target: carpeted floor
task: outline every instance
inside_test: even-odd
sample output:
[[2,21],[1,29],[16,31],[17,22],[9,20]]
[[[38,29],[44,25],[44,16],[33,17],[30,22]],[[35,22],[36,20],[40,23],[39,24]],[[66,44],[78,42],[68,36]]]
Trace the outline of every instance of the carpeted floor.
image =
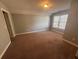
[[76,49],[74,46],[68,44],[62,40],[62,36],[53,32],[37,32],[39,33],[35,33],[20,35],[16,36],[15,40],[14,40],[4,55],[2,59],[74,59],[74,56]]

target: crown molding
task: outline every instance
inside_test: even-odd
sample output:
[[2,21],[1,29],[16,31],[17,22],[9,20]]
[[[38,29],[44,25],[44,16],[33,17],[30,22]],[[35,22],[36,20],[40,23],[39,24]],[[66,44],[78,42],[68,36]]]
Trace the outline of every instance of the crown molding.
[[26,14],[33,15],[51,15],[53,13],[64,10],[71,9],[69,8],[59,8],[61,9],[58,8],[56,9],[52,9],[48,11],[41,11],[29,10],[23,10],[13,9],[9,9],[12,14],[23,14],[28,15]]
[[50,14],[45,14],[41,12],[34,11],[26,10],[28,11],[24,10],[11,10],[9,11],[13,14],[19,14],[30,15],[47,15],[48,16]]

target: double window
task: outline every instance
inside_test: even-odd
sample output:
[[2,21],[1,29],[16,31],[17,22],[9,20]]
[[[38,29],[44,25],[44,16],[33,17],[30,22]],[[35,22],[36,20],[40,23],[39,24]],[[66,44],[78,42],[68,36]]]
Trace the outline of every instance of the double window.
[[53,20],[53,28],[59,29],[63,29],[64,31],[65,28],[68,16],[68,14],[62,14],[58,15],[54,15]]

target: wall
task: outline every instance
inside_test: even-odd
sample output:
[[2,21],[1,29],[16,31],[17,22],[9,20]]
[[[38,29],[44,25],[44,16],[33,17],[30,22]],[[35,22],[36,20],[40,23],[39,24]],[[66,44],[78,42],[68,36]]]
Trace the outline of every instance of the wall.
[[78,14],[77,16],[78,10],[77,12],[78,8],[77,10],[78,7],[77,6],[78,2],[77,4],[78,1],[76,0],[72,0],[70,11],[67,23],[65,31],[64,38],[66,38],[68,40],[73,42],[77,44],[78,38],[77,39],[78,33],[77,35],[78,31],[78,26],[77,28],[78,24]]
[[43,30],[47,30],[49,25],[48,26],[49,22],[49,17],[47,16],[34,15],[26,14],[12,14],[15,28],[16,34],[28,32],[37,31]]
[[2,56],[1,56],[4,51],[5,50],[7,45],[9,44],[10,40],[9,34],[7,28],[4,17],[3,16],[3,12],[2,14],[1,8],[6,9],[4,10],[8,10],[0,1],[0,59],[1,59]]

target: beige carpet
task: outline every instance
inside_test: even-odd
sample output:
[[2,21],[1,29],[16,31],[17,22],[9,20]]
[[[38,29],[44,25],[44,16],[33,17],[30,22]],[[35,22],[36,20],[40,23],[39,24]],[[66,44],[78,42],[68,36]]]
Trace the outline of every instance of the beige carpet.
[[2,59],[74,59],[74,56],[76,49],[74,46],[68,44],[62,40],[62,36],[53,32],[48,32],[50,31],[46,32],[41,32],[29,34],[20,35],[16,36],[15,41],[14,39],[14,43],[13,41],[12,43],[5,54]]

